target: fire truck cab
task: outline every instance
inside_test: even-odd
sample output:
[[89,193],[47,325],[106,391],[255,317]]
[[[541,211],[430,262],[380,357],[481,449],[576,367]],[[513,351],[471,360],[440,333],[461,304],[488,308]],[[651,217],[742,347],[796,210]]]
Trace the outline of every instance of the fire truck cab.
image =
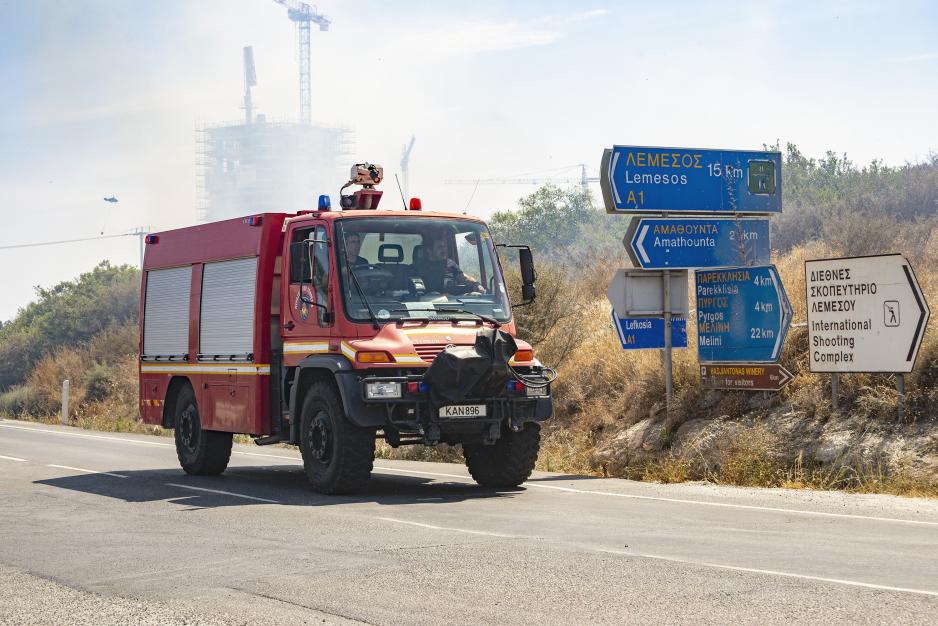
[[[495,241],[483,220],[461,214],[424,211],[415,198],[407,210],[377,210],[382,193],[373,187],[381,178],[361,181],[362,166],[355,166],[351,183],[364,185],[357,193],[341,197],[342,210],[333,210],[328,196],[321,196],[318,210],[293,214],[267,213],[151,234],[146,239],[140,318],[140,405],[143,421],[173,429],[180,465],[190,474],[219,474],[227,467],[234,433],[250,434],[259,445],[281,442],[299,445],[312,488],[323,493],[343,493],[361,489],[372,471],[376,438],[383,438],[390,446],[460,444],[471,474],[481,486],[508,487],[522,483],[533,469],[539,446],[539,423],[551,417],[550,371],[535,359],[530,345],[518,339]],[[444,351],[459,365],[466,353],[477,366],[488,354],[494,371],[508,372],[507,380],[467,387],[468,370],[454,369],[453,388],[438,394],[441,377],[427,378],[428,371]],[[534,271],[529,248],[518,246],[525,300],[534,298]],[[494,339],[502,349],[487,353],[472,350]]]

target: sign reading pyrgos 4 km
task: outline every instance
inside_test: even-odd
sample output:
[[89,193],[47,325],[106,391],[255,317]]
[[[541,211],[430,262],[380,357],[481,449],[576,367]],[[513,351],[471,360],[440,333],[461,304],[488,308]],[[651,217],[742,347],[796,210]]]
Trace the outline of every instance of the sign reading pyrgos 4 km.
[[780,152],[719,150],[626,146],[615,146],[604,151],[600,172],[603,195],[607,213],[781,213],[781,156]]

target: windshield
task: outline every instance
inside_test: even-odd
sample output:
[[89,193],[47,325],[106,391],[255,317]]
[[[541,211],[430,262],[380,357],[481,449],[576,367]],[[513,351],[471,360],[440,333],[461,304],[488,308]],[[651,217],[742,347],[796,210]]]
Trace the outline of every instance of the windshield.
[[343,302],[349,319],[360,321],[382,321],[392,319],[452,319],[474,314],[505,322],[510,319],[510,309],[491,237],[485,225],[475,222],[443,218],[373,217],[337,221],[337,251]]

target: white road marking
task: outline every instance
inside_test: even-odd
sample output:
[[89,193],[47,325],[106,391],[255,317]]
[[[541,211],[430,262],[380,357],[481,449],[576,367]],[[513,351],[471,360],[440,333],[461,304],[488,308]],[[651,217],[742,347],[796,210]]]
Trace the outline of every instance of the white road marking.
[[670,562],[681,564],[733,571],[752,573],[789,578],[844,585],[879,590],[908,593],[938,597],[938,591],[891,586],[852,580],[817,576],[782,571],[743,567],[667,556],[598,548],[592,546],[591,550],[625,556]]
[[0,455],[0,459],[3,459],[11,461],[22,462],[27,462],[27,459],[16,457]]
[[106,440],[141,445],[146,445],[164,447],[174,447],[174,444],[113,437],[71,432],[40,428],[17,426],[4,423],[0,423],[0,428],[5,428],[47,434],[85,438]]
[[[820,517],[866,520],[870,521],[938,527],[938,521],[915,520],[842,513],[836,513],[730,503],[619,493],[606,491],[586,490],[550,485],[545,485],[534,482],[524,482],[523,486],[532,488],[554,490],[578,494],[641,500],[657,501],[684,504],[779,513]],[[173,444],[60,431],[48,429],[16,426],[0,422],[0,427],[42,433],[108,440],[119,442],[166,447],[174,447]],[[471,478],[463,475],[375,466],[375,470],[394,473],[452,478],[472,483]],[[298,461],[298,458],[279,455],[233,451],[235,454]]]
[[196,491],[230,496],[255,501],[267,503],[281,504],[280,501],[252,496],[226,491],[192,486],[173,483],[166,483],[164,485],[185,489]]
[[[679,564],[731,571],[750,573],[865,588],[938,597],[938,591],[884,585],[853,580],[819,576],[782,571],[747,567],[644,553],[609,549],[598,546],[570,542],[561,540],[555,543],[607,554],[669,562]],[[377,517],[383,521],[414,526],[427,529],[504,538],[530,540],[539,540],[540,538],[533,536],[512,535],[461,528],[440,526],[387,517]]]
[[934,521],[914,520],[861,515],[857,514],[836,513],[750,505],[663,497],[590,490],[585,490],[527,482],[523,486],[582,494],[676,503],[726,508],[772,512],[778,513],[825,517],[852,519],[931,526],[938,526],[938,522]]
[[75,467],[52,464],[48,464],[48,467],[63,469],[91,474],[100,474],[118,478],[128,478],[128,476],[121,474],[110,472],[93,470]]
[[376,519],[394,523],[414,526],[427,529],[447,531],[478,535],[489,536],[501,538],[524,539],[533,539],[533,537],[526,537],[514,535],[467,529],[452,527],[446,527],[415,522],[387,517],[379,517]]

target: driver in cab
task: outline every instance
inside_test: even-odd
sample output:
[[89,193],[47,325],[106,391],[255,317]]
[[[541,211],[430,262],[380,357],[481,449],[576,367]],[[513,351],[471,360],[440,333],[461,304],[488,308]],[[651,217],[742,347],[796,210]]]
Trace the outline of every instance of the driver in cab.
[[443,235],[432,240],[427,257],[420,265],[418,271],[425,284],[428,291],[442,293],[446,292],[460,294],[482,291],[479,283],[464,273],[456,263],[446,255],[446,243]]
[[363,257],[359,256],[362,243],[362,237],[360,233],[350,232],[345,237],[346,250],[348,265],[353,268],[367,266],[371,263]]

